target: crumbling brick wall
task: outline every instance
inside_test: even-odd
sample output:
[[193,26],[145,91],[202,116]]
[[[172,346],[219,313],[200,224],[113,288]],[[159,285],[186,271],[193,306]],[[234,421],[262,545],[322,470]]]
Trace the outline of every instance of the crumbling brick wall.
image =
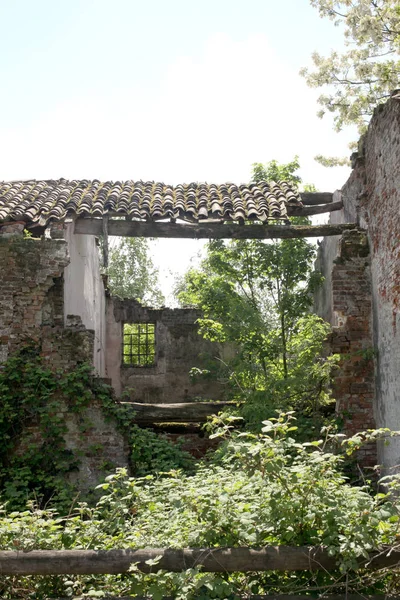
[[[371,308],[370,317],[372,328],[370,343],[374,356],[375,370],[374,401],[374,413],[377,426],[400,430],[400,94],[396,93],[389,101],[376,109],[367,132],[360,142],[358,154],[353,155],[353,172],[341,191],[344,206],[343,210],[332,214],[331,222],[355,222],[366,229],[370,251],[371,273],[370,279],[371,291]],[[400,465],[400,440],[395,438],[388,445],[378,446],[378,460],[389,470]],[[332,249],[338,240],[325,239],[321,248],[321,261],[325,270],[332,268]],[[364,421],[360,419],[360,428],[368,427],[371,422],[372,409]],[[323,314],[319,297],[317,304],[318,313]]]
[[[331,278],[333,330],[330,340],[332,352],[340,354],[341,359],[333,381],[333,394],[337,401],[336,411],[343,423],[343,430],[346,435],[351,436],[362,430],[375,428],[374,407],[374,368],[372,342],[372,304],[370,280],[370,262],[368,242],[366,233],[355,230],[344,233],[340,241],[338,255],[333,265]],[[369,445],[359,451],[358,458],[364,466],[373,466],[377,459],[375,446]]]
[[[169,403],[189,401],[198,398],[219,400],[223,399],[224,391],[223,386],[215,379],[191,378],[189,372],[194,366],[201,369],[214,368],[218,369],[221,364],[218,359],[226,360],[234,349],[204,340],[199,334],[197,320],[201,315],[200,311],[193,309],[153,309],[144,307],[134,300],[121,300],[114,298],[109,300],[107,324],[107,332],[108,364],[107,373],[118,393],[127,392],[132,401],[151,403]],[[156,354],[154,367],[136,367],[124,365],[122,359],[122,332],[124,323],[154,323],[156,327]]]
[[69,327],[64,327],[63,276],[63,272],[69,261],[67,245],[64,240],[42,239],[24,239],[17,225],[0,226],[0,362],[4,362],[10,354],[14,353],[29,341],[35,342],[40,349],[43,357],[53,369],[71,369],[79,362],[85,361],[92,362],[93,350],[93,332],[87,330],[73,319],[68,323]]
[[[94,348],[94,332],[86,328],[79,317],[71,315],[64,316],[64,270],[69,263],[68,244],[64,239],[41,239],[23,238],[24,225],[20,223],[0,224],[0,366],[11,355],[28,343],[34,343],[47,365],[53,370],[71,371],[79,364],[84,362],[92,364]],[[59,398],[59,411],[66,424],[65,444],[67,448],[76,451],[80,458],[80,467],[74,476],[83,491],[98,482],[106,466],[128,466],[128,451],[124,440],[112,419],[106,419],[100,405],[93,405],[85,409],[82,414],[75,414],[68,411],[66,403]],[[26,442],[36,441],[40,448],[40,440],[36,439],[39,429],[32,423],[22,435]],[[89,424],[83,432],[81,425],[83,419]]]

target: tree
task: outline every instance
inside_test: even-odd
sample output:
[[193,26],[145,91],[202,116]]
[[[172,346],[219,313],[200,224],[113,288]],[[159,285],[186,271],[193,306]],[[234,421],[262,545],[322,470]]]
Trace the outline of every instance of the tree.
[[[279,319],[282,356],[283,373],[286,379],[288,374],[287,363],[287,337],[296,319],[308,309],[311,303],[311,293],[320,277],[313,269],[313,260],[315,256],[315,247],[304,239],[293,239],[261,245],[265,254],[265,267],[266,285]],[[271,181],[286,180],[297,185],[301,184],[301,179],[296,173],[300,166],[297,155],[292,162],[280,165],[274,159],[265,165],[258,163],[253,164],[252,180],[256,182],[264,180]],[[307,191],[314,191],[315,187],[310,184],[306,185]],[[308,223],[309,219],[296,219],[303,224]]]
[[[309,314],[313,291],[321,277],[314,270],[315,247],[304,239],[289,239],[280,241],[269,242],[254,240],[211,241],[208,245],[207,256],[199,269],[192,269],[185,276],[178,289],[178,300],[185,305],[195,305],[202,309],[204,316],[200,321],[200,331],[207,339],[223,342],[232,342],[237,349],[237,356],[228,366],[234,391],[238,397],[259,398],[261,405],[273,404],[283,406],[286,398],[297,398],[297,404],[304,402],[310,407],[323,398],[325,388],[321,383],[321,372],[313,371],[314,360],[327,333],[327,326],[316,317]],[[257,163],[253,166],[253,181],[265,179],[301,181],[296,172],[299,166],[296,158],[290,163],[280,166],[275,160],[265,165]],[[260,414],[254,413],[254,421],[260,421]],[[304,223],[308,220],[296,219]],[[327,379],[324,371],[322,379]]]
[[147,239],[137,238],[122,238],[122,240],[109,251],[108,282],[112,294],[124,298],[133,298],[142,303],[146,303],[155,307],[163,305],[164,299],[158,283],[158,271],[154,265],[149,253],[149,245]]
[[400,6],[397,0],[310,0],[312,5],[318,9],[321,17],[326,17],[334,21],[335,25],[344,25],[345,42],[348,50],[341,54],[335,51],[325,58],[316,51],[312,56],[315,70],[302,69],[301,73],[311,87],[331,86],[327,94],[321,95],[318,101],[322,108],[318,114],[321,118],[327,111],[334,115],[335,128],[339,131],[346,125],[355,124],[361,134],[364,131],[375,106],[385,101],[399,84],[400,74]]

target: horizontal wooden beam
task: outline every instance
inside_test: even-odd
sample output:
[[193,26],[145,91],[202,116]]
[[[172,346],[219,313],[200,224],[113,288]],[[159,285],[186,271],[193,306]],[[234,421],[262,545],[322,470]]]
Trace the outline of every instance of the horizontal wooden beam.
[[301,192],[300,195],[302,203],[306,205],[311,205],[328,204],[333,202],[333,193],[329,192]]
[[[327,595],[323,594],[323,600],[400,600],[400,595],[391,595],[389,596],[381,594],[379,595],[351,594],[345,593],[347,594]],[[235,598],[246,600],[312,600],[313,597],[309,595],[285,594],[252,595],[246,595],[244,596],[235,596]],[[106,595],[104,600],[151,600],[150,596],[112,596]],[[88,600],[86,595],[84,599],[81,595],[80,597],[59,598],[54,600]],[[175,598],[171,596],[163,596],[161,600],[175,600]]]
[[[172,572],[179,572],[202,565],[203,572],[243,572],[336,570],[336,560],[324,549],[320,547],[267,546],[262,548],[237,547],[231,548],[206,548],[168,549],[162,548],[133,550],[129,549],[99,550],[58,550],[0,551],[0,574],[4,575],[115,574],[127,572],[132,564],[136,564],[138,569],[143,572],[156,572],[160,569]],[[360,558],[359,567],[373,569],[398,566],[400,559],[400,550],[376,553],[368,560]],[[151,566],[145,562],[160,557],[156,565]]]
[[291,207],[291,210],[288,206],[288,212],[289,216],[310,216],[340,210],[344,207],[342,201],[337,201],[330,204],[326,204],[314,206],[306,206],[302,208]]
[[206,422],[208,417],[221,411],[228,406],[236,406],[235,402],[191,402],[164,404],[149,404],[133,402],[122,402],[121,404],[134,412],[134,421],[138,424],[147,424],[167,422],[174,423],[201,423]]
[[[215,223],[183,224],[164,222],[150,222],[119,220],[108,220],[108,234],[113,236],[138,237],[178,238],[187,239],[281,239],[319,237],[341,235],[344,231],[357,228],[357,224],[330,224],[310,226],[306,225],[271,225],[249,224],[244,225]],[[103,219],[78,218],[75,222],[74,233],[79,234],[86,234],[99,236],[103,234]]]

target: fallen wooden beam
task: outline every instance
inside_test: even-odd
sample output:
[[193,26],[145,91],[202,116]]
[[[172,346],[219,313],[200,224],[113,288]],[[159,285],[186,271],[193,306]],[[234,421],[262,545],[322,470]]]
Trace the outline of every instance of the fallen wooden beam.
[[[108,225],[108,235],[135,237],[150,237],[196,239],[283,239],[317,237],[340,235],[345,231],[357,228],[357,224],[328,224],[311,226],[307,225],[271,225],[249,224],[244,225],[215,223],[183,224],[164,222],[149,222],[118,220],[109,220]],[[79,218],[75,222],[74,233],[79,234],[103,235],[102,219]]]
[[208,417],[221,411],[228,406],[236,406],[235,402],[190,402],[167,404],[149,404],[133,402],[121,402],[122,405],[132,410],[134,421],[138,424],[148,424],[165,422],[178,423],[201,423],[206,422]]
[[[400,596],[383,594],[379,595],[351,594],[326,595],[320,596],[325,600],[396,600],[400,598]],[[235,596],[235,598],[246,600],[312,600],[313,597],[309,595],[285,594],[269,594],[267,595],[257,595]],[[103,596],[103,600],[153,600],[148,596],[110,596]],[[54,600],[88,600],[88,596],[83,597],[79,597],[59,598]],[[176,600],[171,596],[164,596],[161,600]]]
[[[336,570],[336,560],[324,549],[320,547],[267,546],[263,548],[238,547],[234,548],[144,549],[135,550],[127,549],[101,550],[60,550],[0,551],[0,574],[4,575],[115,574],[127,572],[133,563],[142,573],[156,572],[161,569],[171,572],[179,572],[202,565],[203,572],[239,572]],[[400,550],[388,552],[375,553],[370,560],[360,559],[359,563],[360,567],[371,569],[399,566]],[[149,565],[145,561],[159,559],[156,565]]]

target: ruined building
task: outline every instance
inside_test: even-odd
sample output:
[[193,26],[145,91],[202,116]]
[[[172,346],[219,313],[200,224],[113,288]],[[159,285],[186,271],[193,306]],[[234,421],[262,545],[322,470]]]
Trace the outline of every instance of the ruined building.
[[[217,383],[192,381],[188,370],[210,355],[223,358],[225,350],[201,339],[197,333],[197,311],[181,309],[148,309],[131,300],[110,298],[101,275],[97,237],[103,236],[105,262],[107,258],[108,237],[112,235],[195,238],[231,238],[324,237],[317,261],[325,276],[325,283],[316,300],[316,311],[335,326],[331,339],[332,349],[342,354],[341,368],[335,381],[335,395],[348,433],[377,425],[400,429],[400,218],[400,100],[394,95],[386,105],[378,108],[357,154],[353,158],[354,168],[351,176],[340,192],[299,194],[287,184],[263,183],[238,186],[232,185],[195,184],[172,186],[150,182],[46,181],[0,182],[0,365],[27,340],[34,340],[44,359],[53,368],[71,369],[82,361],[91,361],[99,377],[109,379],[118,397],[125,392],[133,402],[159,404],[186,403],[199,398],[221,399],[221,389]],[[288,220],[288,216],[317,214],[330,211],[330,224],[319,226],[294,226]],[[389,468],[400,463],[400,442],[393,440],[390,446],[379,448],[379,460]],[[123,444],[120,440],[115,456],[123,456]],[[364,457],[367,463],[374,459],[370,448]],[[28,230],[33,237],[23,236]],[[246,225],[253,220],[259,224]]]

